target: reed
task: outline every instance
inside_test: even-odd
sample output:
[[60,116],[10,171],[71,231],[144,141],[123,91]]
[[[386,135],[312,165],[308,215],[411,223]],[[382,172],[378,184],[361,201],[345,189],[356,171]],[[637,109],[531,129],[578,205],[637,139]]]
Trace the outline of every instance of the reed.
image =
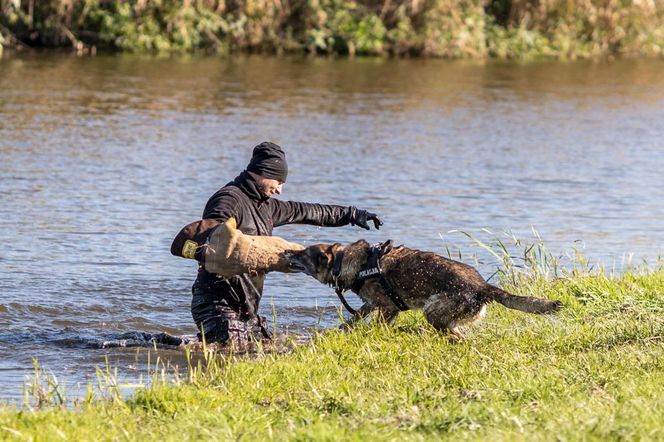
[[353,1],[329,0],[259,0],[243,1],[221,0],[0,0],[0,44],[17,47],[54,46],[70,46],[80,53],[95,52],[97,48],[138,52],[186,52],[201,51],[221,53],[238,52],[413,56],[459,58],[528,58],[543,57],[567,59],[643,55],[661,55],[664,47],[664,0],[407,0],[369,0]]

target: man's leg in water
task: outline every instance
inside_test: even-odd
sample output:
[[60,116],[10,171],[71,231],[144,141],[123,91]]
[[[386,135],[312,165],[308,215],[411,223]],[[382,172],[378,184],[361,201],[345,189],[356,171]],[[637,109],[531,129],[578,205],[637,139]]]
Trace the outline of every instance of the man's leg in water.
[[215,290],[207,284],[202,283],[197,279],[192,288],[192,297],[191,310],[193,319],[199,330],[198,338],[202,341],[204,336],[206,342],[215,342],[225,345],[245,346],[253,340],[258,340],[266,337],[262,330],[266,330],[263,317],[261,323],[256,318],[246,321],[240,319],[240,314],[234,310],[222,296],[219,290]]

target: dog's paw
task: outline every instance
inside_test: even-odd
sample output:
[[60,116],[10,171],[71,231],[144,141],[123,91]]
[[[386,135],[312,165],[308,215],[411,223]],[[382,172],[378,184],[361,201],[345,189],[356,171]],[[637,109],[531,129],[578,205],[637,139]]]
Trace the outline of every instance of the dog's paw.
[[560,301],[557,300],[553,302],[553,307],[551,311],[552,313],[560,311],[564,306],[564,304]]
[[454,328],[449,330],[449,336],[450,342],[455,343],[459,343],[465,339],[465,337],[458,328]]

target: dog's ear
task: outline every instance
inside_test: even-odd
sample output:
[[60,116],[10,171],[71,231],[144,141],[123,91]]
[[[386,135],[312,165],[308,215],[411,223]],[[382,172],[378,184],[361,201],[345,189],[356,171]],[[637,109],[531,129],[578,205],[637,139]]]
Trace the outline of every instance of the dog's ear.
[[337,254],[339,252],[343,250],[343,246],[339,243],[335,243],[330,246],[329,247],[329,253],[333,255],[333,256]]
[[316,262],[316,267],[322,269],[330,267],[330,263],[332,258],[329,252],[329,248],[321,248],[318,253],[317,253],[315,258]]
[[338,243],[332,245],[328,245],[321,247],[320,252],[316,258],[317,262],[316,264],[321,268],[331,268],[334,262],[334,258],[336,251],[342,245]]
[[337,259],[339,253],[342,252],[344,247],[339,243],[335,243],[328,248],[327,253],[329,261],[328,268],[332,268],[336,259]]

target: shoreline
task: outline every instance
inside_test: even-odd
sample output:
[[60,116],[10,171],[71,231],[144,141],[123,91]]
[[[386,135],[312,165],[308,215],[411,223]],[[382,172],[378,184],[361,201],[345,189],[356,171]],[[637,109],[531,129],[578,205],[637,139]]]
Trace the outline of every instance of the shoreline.
[[468,328],[467,339],[456,344],[431,328],[419,312],[405,312],[392,327],[384,324],[363,325],[350,332],[329,331],[283,355],[264,351],[258,359],[246,360],[209,354],[172,378],[157,363],[152,385],[127,398],[122,398],[109,368],[102,375],[98,390],[90,386],[86,397],[63,409],[61,399],[47,384],[32,399],[32,410],[0,409],[0,433],[8,440],[44,440],[54,432],[68,439],[126,439],[171,440],[187,433],[191,438],[275,439],[394,440],[418,440],[434,437],[547,440],[553,436],[568,438],[664,438],[660,423],[664,417],[664,381],[659,374],[664,368],[664,299],[664,267],[636,269],[619,275],[577,269],[551,280],[541,273],[520,277],[514,273],[502,276],[503,286],[513,292],[561,300],[566,305],[558,315],[533,316],[491,304],[486,319]]

